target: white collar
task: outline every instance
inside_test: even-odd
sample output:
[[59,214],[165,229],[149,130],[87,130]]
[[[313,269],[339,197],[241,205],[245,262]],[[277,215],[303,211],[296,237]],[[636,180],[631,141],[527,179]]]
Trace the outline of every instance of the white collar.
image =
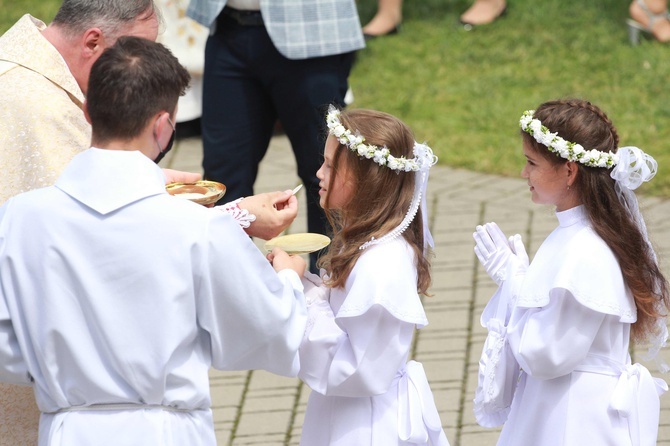
[[149,196],[165,193],[165,177],[162,171],[154,162],[138,151],[125,151],[101,149],[93,147],[75,156],[65,169],[56,182],[55,186],[77,200],[101,214],[107,214],[131,203]]
[[568,209],[564,211],[556,212],[560,227],[568,227],[573,225],[583,220],[587,219],[586,211],[584,205],[578,205],[578,206]]

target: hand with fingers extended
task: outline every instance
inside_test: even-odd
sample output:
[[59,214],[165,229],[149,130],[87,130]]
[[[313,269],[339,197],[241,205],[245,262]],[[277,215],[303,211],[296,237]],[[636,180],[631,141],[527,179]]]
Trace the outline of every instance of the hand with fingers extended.
[[507,277],[507,273],[513,263],[524,271],[528,268],[529,259],[522,241],[520,235],[516,234],[508,239],[495,222],[491,222],[483,225],[478,225],[473,235],[476,244],[474,250],[479,260],[491,278],[500,286]]

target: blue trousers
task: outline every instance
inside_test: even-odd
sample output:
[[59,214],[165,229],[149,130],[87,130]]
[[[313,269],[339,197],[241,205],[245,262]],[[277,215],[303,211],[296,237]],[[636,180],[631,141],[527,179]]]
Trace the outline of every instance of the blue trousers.
[[[295,157],[299,176],[303,182],[307,197],[308,231],[326,234],[328,225],[319,203],[317,171],[323,160],[323,151],[327,130],[324,119],[329,103],[344,106],[344,97],[348,88],[348,78],[354,59],[354,52],[337,55],[300,60],[291,60],[280,54],[273,44],[264,26],[242,25],[222,14],[219,19],[216,33],[210,36],[206,44],[203,89],[202,135],[204,155],[203,164],[204,178],[225,183],[227,190],[224,201],[230,201],[240,197],[252,195],[259,164],[266,152],[278,119],[291,144]],[[310,270],[315,271],[316,254],[310,258]]]

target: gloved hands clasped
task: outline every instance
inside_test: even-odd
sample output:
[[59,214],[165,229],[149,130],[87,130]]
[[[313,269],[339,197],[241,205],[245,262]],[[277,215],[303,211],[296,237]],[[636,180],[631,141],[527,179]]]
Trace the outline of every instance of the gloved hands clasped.
[[474,248],[475,253],[488,274],[500,286],[508,277],[508,272],[513,268],[519,272],[525,272],[529,264],[529,258],[527,254],[523,243],[519,234],[512,236],[508,239],[495,222],[491,222],[483,225],[478,225],[473,235],[476,244]]

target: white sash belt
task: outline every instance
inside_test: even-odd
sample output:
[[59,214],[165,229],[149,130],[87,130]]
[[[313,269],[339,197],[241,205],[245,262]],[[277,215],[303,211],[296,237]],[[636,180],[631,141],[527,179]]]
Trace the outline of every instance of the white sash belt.
[[399,438],[403,441],[424,446],[428,446],[428,440],[434,446],[450,446],[443,430],[435,402],[422,365],[415,361],[409,361],[404,369],[400,371],[400,378],[398,384],[398,402]]
[[63,408],[50,412],[43,412],[49,414],[55,414],[69,412],[94,411],[115,411],[138,410],[161,410],[173,412],[182,412],[186,413],[201,410],[207,410],[205,409],[195,409],[179,408],[172,406],[149,404],[120,403],[118,404],[95,404],[87,406],[74,406]]
[[603,363],[604,357],[596,360],[601,364],[583,364],[577,367],[575,371],[604,374],[611,376],[618,376],[618,380],[610,400],[610,408],[617,411],[620,416],[628,421],[630,439],[633,446],[656,446],[660,413],[660,402],[659,397],[668,390],[668,385],[664,380],[652,377],[647,368],[640,364],[618,364],[611,361],[609,365]]

